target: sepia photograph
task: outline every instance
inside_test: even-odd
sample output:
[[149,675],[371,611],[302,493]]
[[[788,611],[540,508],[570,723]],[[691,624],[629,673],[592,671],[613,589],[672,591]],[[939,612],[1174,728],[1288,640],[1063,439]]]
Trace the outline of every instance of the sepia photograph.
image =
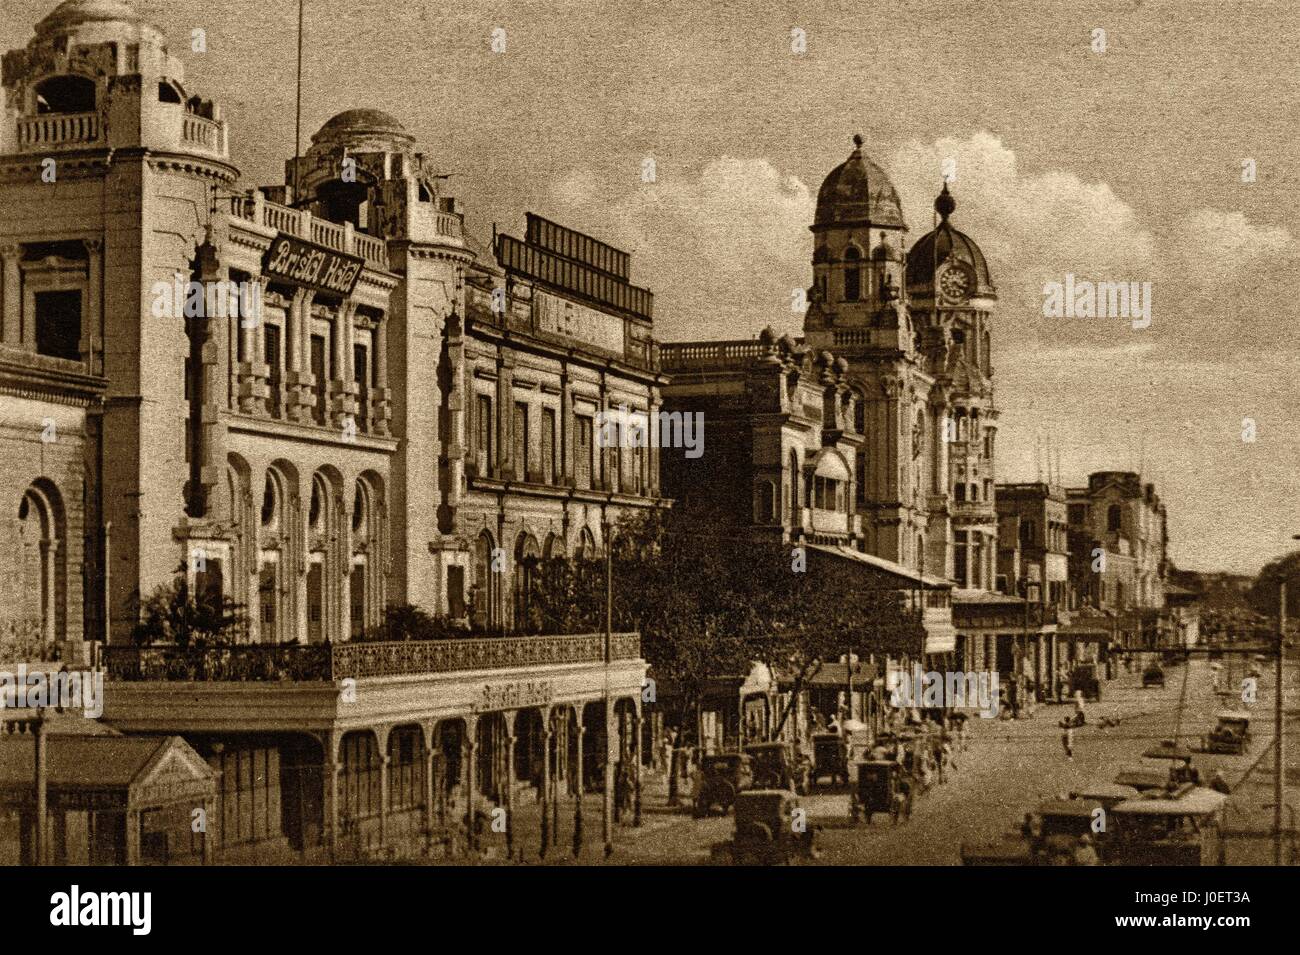
[[[778,866],[790,892],[838,869],[927,866],[947,892],[999,893],[967,867],[1111,867],[1097,925],[1229,930],[1253,925],[1246,870],[1298,865],[1300,633],[1300,243],[1294,170],[1300,162],[1300,9],[1287,0],[809,0],[518,0],[0,0],[0,862],[50,870],[32,920],[146,936],[161,903],[104,877],[124,867],[178,867],[175,885],[274,886],[278,871],[365,866],[370,872],[515,867],[753,871]],[[1014,882],[1029,900],[1072,875]]]

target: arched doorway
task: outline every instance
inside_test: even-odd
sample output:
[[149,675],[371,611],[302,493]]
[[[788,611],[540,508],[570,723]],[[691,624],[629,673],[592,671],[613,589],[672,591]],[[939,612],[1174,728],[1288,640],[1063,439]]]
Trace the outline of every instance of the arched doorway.
[[21,642],[39,644],[42,657],[63,637],[66,627],[66,588],[65,517],[60,494],[49,480],[40,479],[29,486],[20,500],[17,513],[20,547],[19,563],[21,604],[19,613]]

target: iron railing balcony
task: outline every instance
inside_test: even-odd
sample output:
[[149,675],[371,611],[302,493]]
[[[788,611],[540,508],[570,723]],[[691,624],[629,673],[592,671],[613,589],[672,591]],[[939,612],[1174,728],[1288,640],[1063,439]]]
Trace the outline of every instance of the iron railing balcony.
[[[129,682],[332,682],[348,678],[389,677],[554,665],[597,663],[604,661],[604,634],[592,634],[324,644],[243,644],[197,648],[169,646],[108,646],[102,652],[108,680]],[[611,661],[640,659],[640,636],[634,632],[611,634]]]

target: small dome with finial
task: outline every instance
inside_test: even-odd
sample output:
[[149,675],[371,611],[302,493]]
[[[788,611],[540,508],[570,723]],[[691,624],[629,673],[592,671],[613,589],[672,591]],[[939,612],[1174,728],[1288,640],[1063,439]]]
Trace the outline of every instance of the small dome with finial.
[[973,271],[977,293],[995,298],[993,281],[984,255],[974,240],[953,226],[949,219],[957,206],[945,180],[941,191],[934,203],[934,207],[941,219],[937,227],[922,237],[909,249],[906,259],[907,284],[912,293],[932,291],[935,272],[950,258],[963,262]]
[[955,199],[951,194],[948,188],[947,180],[945,179],[941,192],[935,201],[934,206],[937,213],[945,220],[955,211],[956,205]]

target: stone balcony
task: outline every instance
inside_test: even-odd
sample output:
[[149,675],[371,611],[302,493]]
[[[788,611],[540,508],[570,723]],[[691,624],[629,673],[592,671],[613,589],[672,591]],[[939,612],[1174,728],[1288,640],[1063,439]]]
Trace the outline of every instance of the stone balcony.
[[596,701],[608,685],[618,696],[640,694],[645,675],[638,633],[613,633],[609,665],[605,663],[603,634],[594,634],[306,645],[239,645],[198,649],[169,646],[109,646],[102,651],[105,674],[104,721],[126,732],[341,732],[360,727],[436,721],[481,712],[489,701],[526,696],[534,702],[518,706]]
[[249,195],[229,197],[229,213],[233,218],[277,232],[295,236],[342,253],[359,256],[369,267],[383,271],[389,270],[387,245],[383,239],[357,232],[351,223],[337,223],[314,216],[307,210],[299,210],[267,200],[259,191],[254,190]]
[[[181,105],[158,104],[142,117],[133,117],[139,124],[137,133],[134,122],[124,126],[119,135],[114,135],[97,112],[42,114],[17,118],[14,143],[17,152],[46,154],[65,151],[141,145],[154,150],[196,154],[228,162],[228,127],[224,120],[207,118],[187,110]],[[131,141],[123,139],[129,132]]]

